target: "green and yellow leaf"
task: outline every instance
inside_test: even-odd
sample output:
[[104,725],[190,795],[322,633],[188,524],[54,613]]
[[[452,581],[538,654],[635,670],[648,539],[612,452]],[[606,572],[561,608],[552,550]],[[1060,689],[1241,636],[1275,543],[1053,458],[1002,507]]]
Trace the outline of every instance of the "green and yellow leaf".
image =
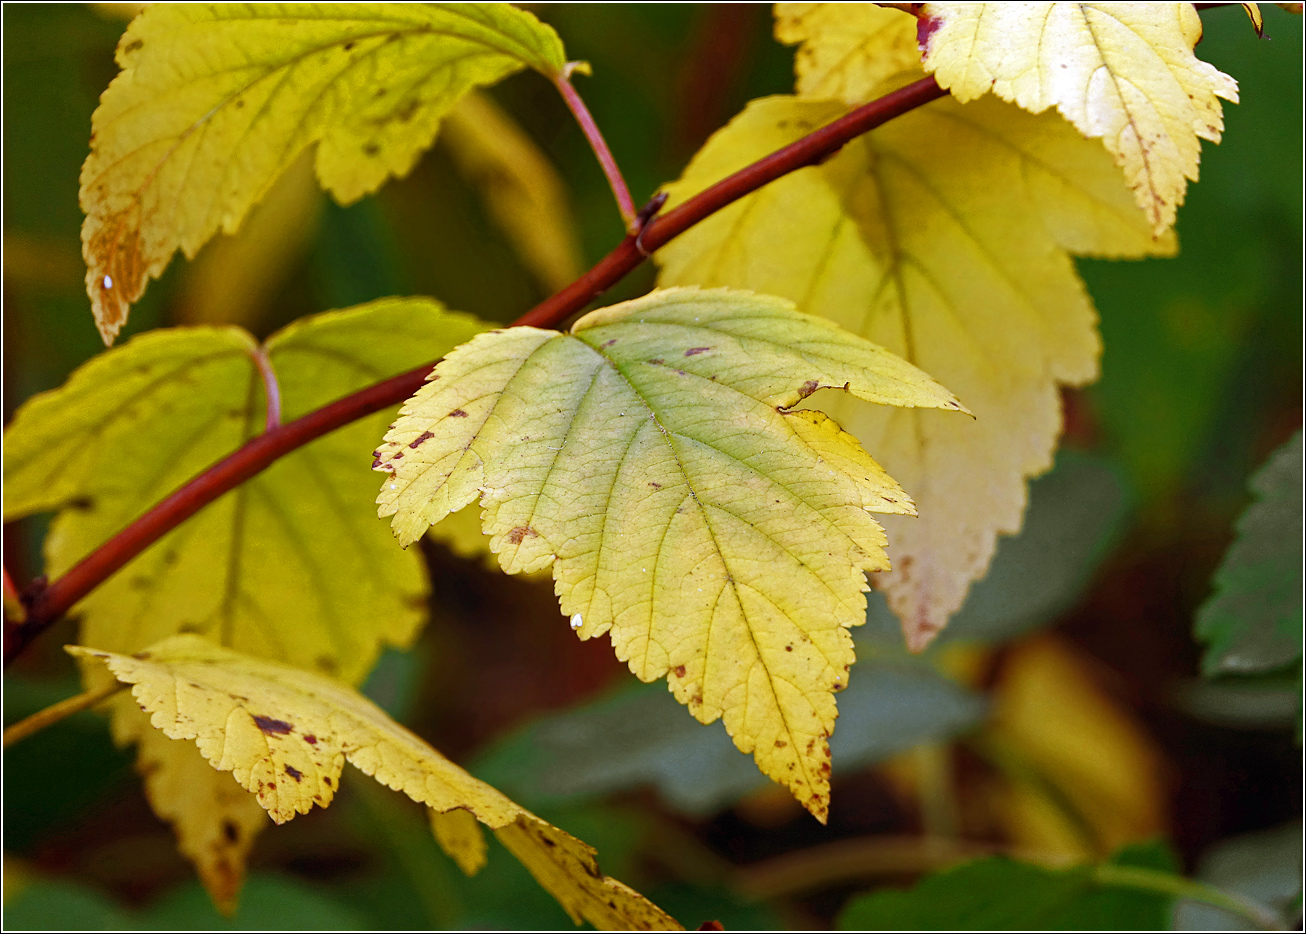
[[507,4],[156,4],[132,21],[117,47],[117,61],[122,70],[109,87],[93,117],[92,147],[81,173],[81,205],[87,216],[82,229],[87,288],[101,335],[110,344],[149,280],[160,275],[178,248],[191,258],[219,229],[232,234],[276,180],[307,148],[316,144],[315,167],[321,185],[344,204],[375,190],[388,177],[406,174],[433,140],[439,123],[464,94],[529,66],[551,77],[565,65],[562,44],[552,29]]
[[387,434],[373,466],[389,474],[377,502],[405,546],[480,495],[485,530],[505,572],[516,573],[552,568],[563,612],[583,639],[609,632],[617,654],[645,682],[668,675],[672,691],[705,724],[721,717],[738,746],[823,820],[828,806],[829,737],[836,716],[833,692],[844,685],[854,655],[847,627],[864,621],[865,571],[887,568],[883,534],[869,512],[912,513],[910,500],[853,439],[823,413],[791,408],[821,387],[837,387],[879,404],[962,408],[950,393],[899,358],[769,295],[677,288],[593,312],[564,334],[525,327],[486,333],[446,357]]
[[348,686],[306,670],[225,649],[195,635],[177,635],[132,656],[71,645],[68,651],[131,685],[134,699],[149,715],[151,725],[172,740],[192,740],[213,768],[230,773],[279,824],[332,801],[345,761],[442,815],[460,808],[494,831],[578,922],[586,919],[600,929],[675,930],[681,926],[638,893],[599,871],[592,848],[532,814],[458,767]]
[[[988,567],[998,534],[1018,531],[1025,503],[1025,478],[1048,469],[1061,425],[1059,388],[1095,379],[1099,349],[1095,313],[1068,255],[1133,256],[1172,251],[1173,238],[1156,241],[1105,152],[1053,114],[1034,116],[992,98],[965,105],[945,99],[918,109],[850,143],[826,163],[790,174],[712,216],[657,252],[661,285],[733,286],[780,295],[900,355],[957,392],[977,418],[959,419],[928,410],[868,406],[845,395],[819,403],[864,444],[914,499],[920,519],[885,518],[894,568],[873,578],[901,620],[910,646],[922,649],[960,606],[970,585]],[[843,115],[845,104],[774,96],[753,102],[698,153],[680,180],[669,187],[673,206],[758,158]],[[885,91],[921,75],[916,69],[884,85]],[[914,20],[903,13],[900,29],[914,29]]]
[[[367,470],[366,451],[391,414],[382,411],[299,449],[211,504],[135,558],[77,606],[82,640],[112,651],[133,652],[177,632],[197,632],[242,651],[332,673],[351,683],[362,679],[384,645],[407,645],[424,621],[428,584],[418,555],[401,553],[373,513],[374,485]],[[266,411],[262,382],[252,356],[260,347],[246,332],[230,327],[152,331],[85,364],[61,388],[29,400],[18,412],[4,436],[5,519],[56,510],[45,545],[46,574],[59,576],[173,490],[261,431]],[[437,357],[481,329],[472,317],[447,313],[428,300],[392,299],[304,319],[268,339],[264,348],[279,378],[284,419],[293,419],[349,392]],[[156,811],[175,822],[186,853],[204,852],[221,830],[225,805],[170,770],[177,754],[142,748],[141,764]],[[134,705],[115,707],[115,732],[126,741],[141,736]]]
[[921,10],[925,68],[960,101],[968,101],[990,92],[1035,114],[1053,106],[1085,136],[1103,140],[1158,236],[1173,224],[1178,206],[1183,203],[1188,179],[1197,180],[1201,138],[1218,143],[1224,126],[1219,98],[1238,102],[1237,81],[1192,54],[1203,33],[1200,17],[1191,3],[1046,3],[926,3]]

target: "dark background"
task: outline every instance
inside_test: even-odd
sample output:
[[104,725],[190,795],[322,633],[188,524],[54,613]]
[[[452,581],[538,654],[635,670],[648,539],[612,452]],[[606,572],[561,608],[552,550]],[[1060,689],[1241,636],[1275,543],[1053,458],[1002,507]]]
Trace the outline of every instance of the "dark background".
[[[1202,175],[1179,214],[1180,257],[1132,263],[1079,262],[1101,314],[1105,351],[1099,384],[1067,395],[1066,451],[1034,491],[1042,539],[1008,543],[966,631],[913,664],[868,626],[863,655],[956,684],[974,710],[910,692],[866,701],[869,719],[887,744],[836,774],[830,825],[822,829],[777,789],[695,773],[715,763],[737,777],[742,754],[694,746],[689,716],[672,721],[613,657],[606,639],[580,644],[559,616],[549,583],[510,579],[427,542],[435,593],[431,623],[413,653],[386,655],[369,685],[371,696],[445,753],[598,848],[603,869],[644,892],[691,928],[712,917],[731,927],[827,926],[849,893],[907,881],[935,864],[905,843],[924,834],[963,843],[1095,855],[1132,834],[1167,838],[1187,872],[1230,837],[1300,821],[1301,773],[1295,678],[1235,684],[1201,681],[1191,624],[1248,498],[1249,474],[1302,424],[1302,19],[1265,4],[1267,39],[1258,39],[1237,7],[1208,11],[1198,55],[1239,79],[1242,104],[1225,106],[1225,142],[1203,145]],[[4,415],[102,349],[82,285],[77,180],[98,95],[117,71],[111,53],[126,20],[88,5],[4,5]],[[221,927],[170,835],[145,804],[127,752],[113,749],[103,719],[83,713],[11,749],[4,758],[5,899],[9,926]],[[280,258],[246,299],[225,304],[223,314],[262,336],[302,315],[393,294],[424,294],[492,320],[511,321],[545,296],[439,142],[408,177],[345,209],[322,197],[280,244]],[[467,881],[436,848],[415,805],[351,773],[334,807],[267,831],[256,846],[238,927],[553,927],[569,922],[500,847],[481,876]],[[535,10],[595,72],[577,83],[641,203],[752,97],[792,90],[792,51],[772,41],[768,6],[542,5]],[[1014,686],[1050,656],[1071,667],[1085,685],[1056,698],[1098,726],[1105,762],[1136,778],[1126,827],[1090,826],[1070,848],[1011,805],[1018,780],[990,755],[1003,723],[1039,719]],[[586,265],[605,254],[623,234],[601,173],[555,91],[535,74],[521,74],[491,91],[555,164],[569,192]],[[72,665],[57,647],[75,639],[69,622],[44,637],[5,677],[5,723],[78,691]],[[213,314],[195,296],[211,246],[191,265],[178,258],[133,310],[125,336]],[[19,585],[40,573],[40,519],[5,526],[4,563]],[[653,754],[664,770],[720,793],[709,804],[691,805],[619,771]],[[654,281],[647,265],[616,288],[603,302],[641,295]],[[615,704],[620,738],[595,727],[594,699]],[[1042,574],[1061,582],[1034,604],[1021,589]],[[536,733],[521,731],[543,714],[567,717]],[[912,710],[929,722],[907,729],[894,710]],[[911,752],[887,755],[925,736],[933,741]],[[846,859],[822,856],[844,840]]]

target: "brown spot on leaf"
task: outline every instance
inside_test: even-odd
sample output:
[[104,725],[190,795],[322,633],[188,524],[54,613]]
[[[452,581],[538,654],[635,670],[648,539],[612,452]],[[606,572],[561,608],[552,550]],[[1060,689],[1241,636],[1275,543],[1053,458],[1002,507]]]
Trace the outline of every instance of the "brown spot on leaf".
[[646,361],[652,365],[663,365],[665,361],[661,358],[653,358]]
[[697,347],[688,349],[684,352],[684,356],[688,357],[709,351],[713,348],[707,347]]
[[82,512],[90,511],[94,505],[94,499],[84,496],[80,496],[72,498],[68,503],[68,508]]
[[303,740],[310,745],[316,745],[318,741],[315,735],[310,734],[303,736]]
[[808,380],[799,388],[800,398],[806,398],[815,392],[819,387],[818,381],[814,380]]
[[675,673],[677,677],[682,678],[686,677],[686,667],[683,665],[678,665],[675,669]]
[[605,347],[609,347],[617,343],[617,339],[613,338],[603,343],[601,346]]
[[328,787],[332,787],[333,781],[330,776],[324,776],[323,781]]
[[134,52],[143,47],[143,40],[139,39],[135,39],[123,46],[123,53],[129,53]]
[[378,155],[380,151],[380,146],[374,142],[369,142],[362,147],[362,152],[369,157],[374,157]]
[[245,101],[242,99],[237,99],[234,103],[234,107],[237,109],[243,109],[245,105]]
[[468,417],[468,413],[463,410],[459,409],[455,409],[449,413],[449,417],[453,417],[462,418]]
[[781,740],[777,740],[774,742],[775,748],[784,748],[788,745],[787,741]]
[[126,321],[131,304],[144,290],[147,272],[140,231],[140,201],[132,200],[124,209],[107,217],[96,210],[104,203],[93,204],[87,223],[90,233],[85,244],[88,261],[87,284],[98,329],[106,344],[110,344]]
[[415,99],[409,99],[400,110],[396,111],[396,116],[399,121],[405,123],[411,121],[416,112],[419,108],[419,101]]
[[648,485],[655,489],[661,489],[662,485],[655,481],[649,481]]
[[277,719],[259,715],[255,715],[253,719],[255,723],[262,732],[267,735],[277,734],[282,735],[290,733],[293,729],[293,725],[287,722]]
[[236,843],[239,839],[239,828],[232,820],[224,820],[222,824],[222,830],[224,838],[230,843]]
[[793,650],[793,646],[794,645],[790,644],[785,646],[785,650],[788,652],[792,652]]
[[288,764],[285,767],[285,772],[298,783],[302,780],[303,774],[293,766]]
[[435,436],[429,431],[424,431],[424,432],[408,444],[409,449],[415,449],[427,440]]
[[508,534],[508,539],[511,544],[519,544],[527,537],[535,537],[539,534],[527,526],[520,526],[511,530]]
[[356,43],[353,40],[344,44],[343,50],[347,52],[351,51],[355,46]]
[[148,651],[142,651],[137,653],[134,653],[132,657],[141,660],[148,660],[151,656]]

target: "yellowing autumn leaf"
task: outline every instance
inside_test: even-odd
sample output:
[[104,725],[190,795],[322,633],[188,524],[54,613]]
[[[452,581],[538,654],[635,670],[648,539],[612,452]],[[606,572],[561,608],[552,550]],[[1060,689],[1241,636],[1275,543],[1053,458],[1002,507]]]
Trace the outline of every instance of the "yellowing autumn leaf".
[[[354,683],[364,677],[384,644],[406,645],[424,621],[428,584],[418,555],[401,553],[373,514],[374,484],[366,468],[370,443],[389,421],[382,411],[299,449],[211,504],[146,550],[77,605],[81,639],[112,651],[133,652],[176,632],[199,632],[242,651],[322,670]],[[253,355],[260,347],[246,332],[231,327],[158,330],[87,362],[61,388],[34,398],[21,407],[4,436],[5,519],[57,510],[45,544],[46,574],[60,575],[177,487],[262,430],[267,405]],[[430,300],[392,299],[301,320],[268,339],[263,348],[279,378],[283,419],[293,419],[349,392],[437,357],[481,329],[472,317],[444,312]],[[186,754],[163,743],[140,750],[149,795],[159,814],[175,823],[185,852],[213,854],[207,841],[232,839],[221,830],[228,817],[242,827],[244,819],[197,784],[183,780]],[[137,740],[145,729],[133,704],[114,705],[114,732],[123,741]],[[226,855],[202,872],[206,881],[228,878]],[[219,902],[231,886],[213,888]]]
[[915,20],[904,12],[867,3],[777,3],[775,7],[775,36],[781,42],[800,45],[795,56],[796,90],[801,96],[820,99],[834,99],[851,104],[867,102],[883,81],[919,64],[921,57],[914,28]]
[[279,824],[332,801],[346,760],[377,780],[442,814],[460,808],[494,830],[579,924],[583,918],[601,929],[678,930],[680,925],[637,892],[600,872],[590,847],[535,816],[455,765],[351,688],[309,671],[224,649],[195,635],[178,635],[131,656],[70,645],[69,653],[105,668],[118,680],[132,685],[133,698],[149,714],[152,726],[174,740],[193,740],[214,769],[231,772]]
[[105,92],[93,117],[92,149],[81,171],[81,205],[87,216],[82,229],[87,288],[101,335],[110,344],[150,279],[159,276],[178,247],[190,258],[219,230],[234,233],[253,206],[303,151],[316,143],[315,166],[320,184],[345,204],[377,188],[388,176],[405,174],[433,139],[440,121],[465,93],[529,66],[551,77],[564,66],[563,48],[556,34],[529,14],[505,4],[164,4],[153,5],[133,21],[118,44],[117,60],[122,70]]
[[1095,860],[1125,844],[1164,835],[1168,831],[1165,763],[1155,743],[1119,702],[1103,690],[1087,658],[1056,638],[1041,636],[1019,645],[1005,658],[992,721],[981,741],[992,744],[1010,773],[994,797],[1006,833],[1022,848],[1073,861]]
[[[851,142],[824,164],[794,172],[710,217],[656,253],[663,285],[737,286],[787,297],[808,313],[822,315],[900,355],[954,390],[976,416],[973,421],[926,410],[869,406],[844,396],[820,403],[878,459],[916,502],[919,519],[886,518],[893,569],[874,576],[903,625],[909,644],[922,649],[961,604],[971,581],[985,573],[998,534],[1018,531],[1025,503],[1025,478],[1048,469],[1061,425],[1059,385],[1084,383],[1096,377],[1099,348],[1094,311],[1067,253],[1131,257],[1173,250],[1173,239],[1156,240],[1104,151],[1054,115],[1034,116],[991,98],[963,105],[944,98]],[[670,191],[673,206],[758,158],[843,115],[843,104],[774,96],[756,101],[705,145]]]
[[872,402],[960,409],[952,394],[898,358],[768,295],[678,288],[593,312],[564,334],[524,327],[486,333],[448,355],[406,407],[378,451],[375,467],[390,474],[377,501],[404,545],[481,495],[485,530],[505,572],[514,573],[552,568],[563,612],[584,639],[610,631],[616,653],[645,682],[668,674],[672,692],[705,724],[721,717],[738,746],[823,820],[828,806],[829,737],[836,716],[833,692],[845,684],[854,653],[847,627],[864,621],[864,571],[886,568],[883,534],[869,512],[911,513],[910,500],[851,437],[822,413],[790,409],[821,387],[838,387]]
[[490,214],[545,291],[559,290],[581,275],[581,248],[566,191],[556,169],[523,128],[487,95],[475,92],[467,94],[446,119],[441,140],[461,174],[477,187]]
[[[111,701],[111,732],[118,745],[136,744],[137,752],[136,768],[141,775],[146,797],[155,813],[174,828],[180,852],[190,860],[218,910],[229,916],[236,910],[245,875],[246,859],[257,837],[269,823],[267,814],[259,805],[257,799],[208,764],[193,744],[178,742],[151,728],[148,715],[142,712],[130,696],[118,696]],[[92,677],[104,677],[98,671]]]
[[1187,179],[1197,180],[1201,138],[1218,143],[1224,126],[1219,98],[1238,102],[1237,81],[1192,54],[1203,32],[1200,17],[1190,3],[926,3],[921,10],[925,68],[961,102],[990,92],[1036,114],[1052,106],[1087,137],[1103,139],[1158,236],[1174,223],[1177,207],[1183,203]]

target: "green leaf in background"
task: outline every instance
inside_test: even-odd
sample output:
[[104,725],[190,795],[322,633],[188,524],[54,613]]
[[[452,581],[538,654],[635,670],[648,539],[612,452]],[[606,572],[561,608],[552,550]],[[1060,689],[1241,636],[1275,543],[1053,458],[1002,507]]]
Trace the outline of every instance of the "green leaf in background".
[[[1030,483],[1030,499],[1022,531],[1015,536],[1000,538],[995,556],[986,575],[973,585],[966,602],[936,640],[940,646],[954,642],[1001,642],[1052,620],[1075,602],[1123,528],[1131,498],[1118,469],[1106,458],[1065,450],[1059,452],[1054,469]],[[868,595],[868,624],[858,633],[858,643],[868,642],[887,652],[905,653],[900,624],[878,592]]]
[[[541,719],[498,744],[471,767],[474,773],[507,793],[529,801],[574,798],[654,785],[670,806],[686,814],[706,817],[767,783],[718,725],[704,727],[684,717],[676,701],[661,684],[640,684],[573,711]],[[981,698],[919,663],[863,660],[854,667],[849,686],[838,695],[840,716],[830,743],[835,773],[877,762],[919,743],[949,737],[977,723],[986,708]]]
[[[1300,821],[1280,827],[1224,840],[1203,856],[1194,878],[1283,914],[1285,930],[1295,918],[1287,913],[1295,900],[1299,918],[1303,865],[1302,856],[1303,828]],[[1181,900],[1176,907],[1174,929],[1179,930],[1256,930],[1248,920],[1212,906],[1188,900]]]
[[[838,919],[842,930],[1158,930],[1169,929],[1171,896],[1107,885],[1097,880],[1097,867],[1089,865],[1057,871],[997,856],[968,863],[927,877],[909,891],[880,891],[853,899]],[[1126,846],[1108,861],[1108,865],[1135,867],[1173,873],[1176,867],[1172,856],[1162,843]]]
[[1283,667],[1301,658],[1303,630],[1302,575],[1302,506],[1303,438],[1301,431],[1275,452],[1253,478],[1250,485],[1256,499],[1237,521],[1237,535],[1214,579],[1216,593],[1199,611],[1195,628],[1196,637],[1208,645],[1202,668],[1208,675],[1253,673]]
[[5,928],[19,930],[367,930],[373,927],[368,917],[334,900],[323,887],[311,886],[285,877],[255,874],[248,880],[237,912],[229,919],[219,914],[199,883],[188,882],[166,893],[147,909],[137,912],[126,909],[91,888],[60,881],[36,881],[27,886],[5,906]]

